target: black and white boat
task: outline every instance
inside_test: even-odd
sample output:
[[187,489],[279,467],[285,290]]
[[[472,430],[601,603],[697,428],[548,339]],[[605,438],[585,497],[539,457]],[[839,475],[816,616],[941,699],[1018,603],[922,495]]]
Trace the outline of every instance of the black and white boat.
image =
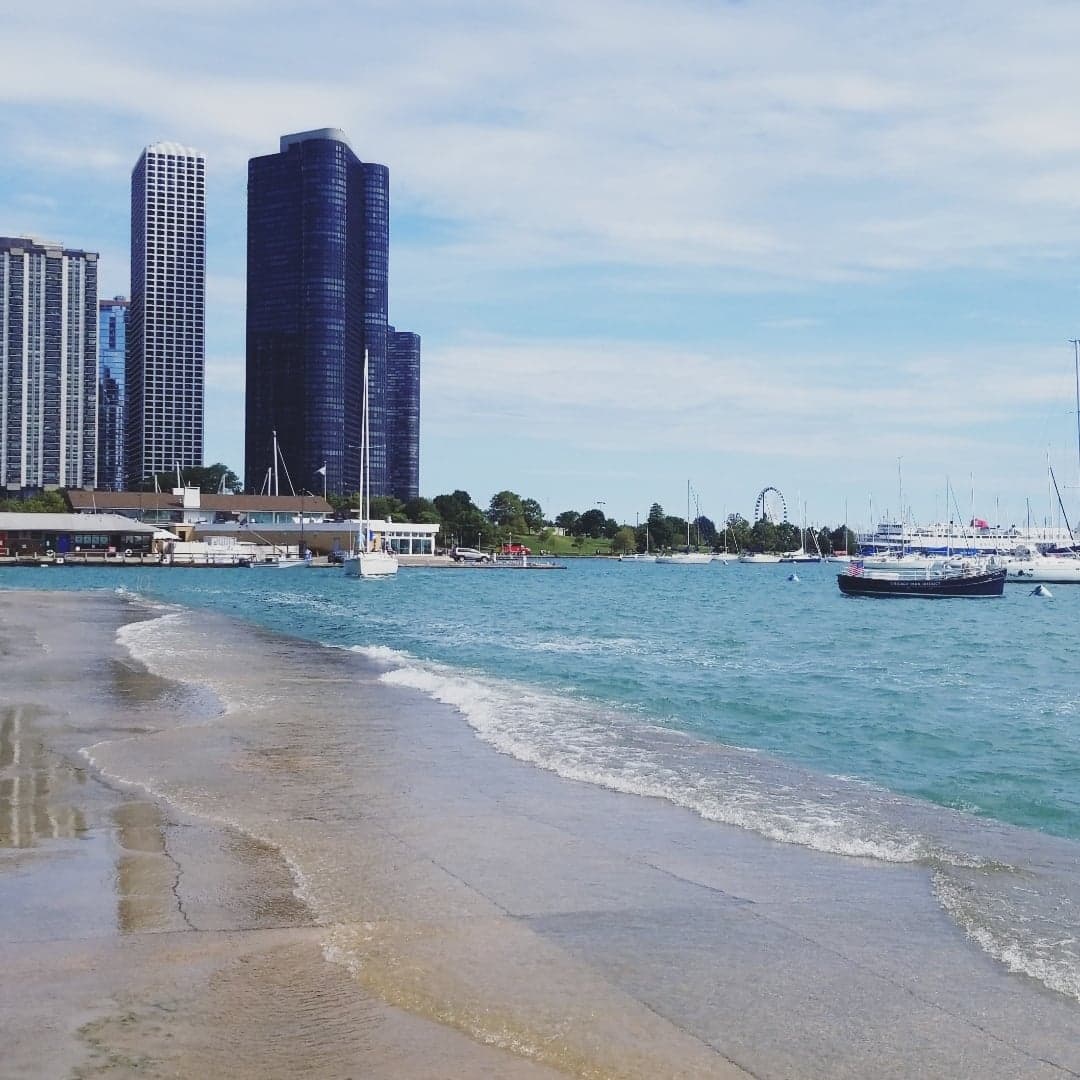
[[906,562],[899,558],[892,566],[855,559],[838,578],[839,590],[846,595],[882,597],[926,597],[933,598],[1002,596],[1008,570],[995,562],[939,559]]

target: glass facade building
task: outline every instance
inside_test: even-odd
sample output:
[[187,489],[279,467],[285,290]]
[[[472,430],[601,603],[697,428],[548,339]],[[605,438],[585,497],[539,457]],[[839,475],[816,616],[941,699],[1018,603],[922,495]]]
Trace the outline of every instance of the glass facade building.
[[400,332],[389,326],[388,331],[386,393],[386,412],[390,421],[387,428],[387,464],[389,490],[405,503],[419,496],[420,369],[420,336],[411,332]]
[[387,445],[395,420],[388,412],[388,325],[389,175],[386,166],[360,161],[339,129],[322,129],[282,136],[279,152],[249,161],[248,196],[245,488],[259,492],[273,471],[274,432],[295,488],[318,491],[324,465],[327,492],[342,494],[360,490],[364,353],[368,352],[371,484],[372,495],[391,493]]
[[102,490],[122,491],[125,477],[124,462],[124,401],[126,341],[126,329],[128,302],[125,297],[115,297],[110,300],[100,300],[99,305],[98,449],[97,487]]
[[132,171],[131,204],[131,297],[128,311],[125,374],[125,465],[127,486],[135,488],[154,474],[203,464],[205,348],[205,157],[198,152],[170,142],[148,146]]
[[96,485],[98,401],[97,253],[69,249],[28,238],[0,237],[0,486],[12,491],[51,487],[92,488]]

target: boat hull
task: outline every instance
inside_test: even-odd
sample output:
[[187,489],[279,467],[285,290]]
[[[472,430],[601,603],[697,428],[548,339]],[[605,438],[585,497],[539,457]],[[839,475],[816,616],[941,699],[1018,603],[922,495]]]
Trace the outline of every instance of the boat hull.
[[350,577],[367,578],[387,577],[396,574],[398,570],[398,563],[395,557],[384,552],[362,552],[344,559],[344,567],[346,575]]
[[1007,574],[1004,568],[994,570],[950,577],[879,577],[844,573],[837,575],[840,591],[847,596],[946,598],[955,597],[989,597],[1002,595]]
[[1080,560],[1070,559],[1042,558],[1034,560],[1015,560],[1007,563],[1008,576],[1010,580],[1057,583],[1080,583]]

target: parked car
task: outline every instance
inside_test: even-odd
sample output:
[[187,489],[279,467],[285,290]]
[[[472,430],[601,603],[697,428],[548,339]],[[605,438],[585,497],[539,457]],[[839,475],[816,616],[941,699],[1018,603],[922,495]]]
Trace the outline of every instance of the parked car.
[[532,555],[531,550],[523,544],[517,543],[508,543],[501,546],[501,553],[505,555]]
[[490,555],[473,548],[455,547],[450,553],[453,560],[459,562],[486,562],[490,561]]

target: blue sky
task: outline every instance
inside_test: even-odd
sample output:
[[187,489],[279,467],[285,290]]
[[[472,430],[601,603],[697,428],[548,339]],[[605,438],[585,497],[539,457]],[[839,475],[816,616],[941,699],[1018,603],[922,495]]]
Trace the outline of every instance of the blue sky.
[[92,6],[67,1],[5,12],[0,119],[0,234],[29,234],[100,252],[102,296],[128,293],[129,172],[145,144],[172,139],[205,151],[208,171],[207,457],[242,471],[246,160],[276,150],[281,133],[341,126],[362,158],[388,164],[391,177],[391,321],[423,335],[421,490],[428,497],[463,486],[482,505],[503,487],[537,499],[549,514],[601,504],[608,515],[631,522],[655,501],[684,514],[688,479],[705,515],[752,514],[759,489],[780,487],[794,520],[860,523],[899,510],[898,473],[902,471],[905,508],[919,521],[944,516],[947,478],[962,509],[1004,524],[1048,516],[1047,453],[1075,524],[1080,515],[1074,366],[1080,241],[1079,6],[1067,3],[693,2],[418,3],[246,0],[153,0]]

